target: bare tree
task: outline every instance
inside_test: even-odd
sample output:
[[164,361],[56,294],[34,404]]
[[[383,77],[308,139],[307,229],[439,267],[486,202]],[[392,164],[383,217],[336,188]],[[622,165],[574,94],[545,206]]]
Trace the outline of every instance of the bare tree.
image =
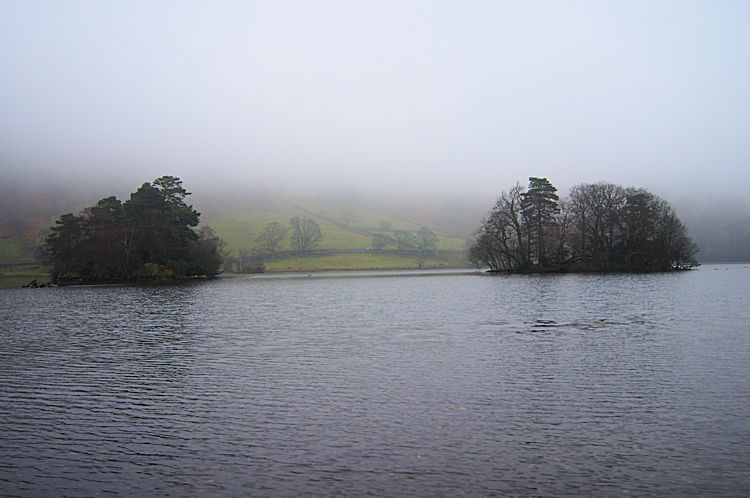
[[569,255],[570,235],[574,222],[574,216],[571,202],[568,199],[564,198],[559,201],[559,210],[556,214],[554,223],[552,225],[550,241],[550,245],[554,248],[553,258],[555,264],[561,264],[565,262]]
[[417,244],[416,239],[413,233],[403,230],[399,230],[394,233],[394,238],[396,242],[397,248],[399,250],[413,249]]
[[432,251],[437,248],[438,238],[435,233],[428,228],[423,225],[418,232],[416,236],[417,244],[418,249],[423,252]]
[[289,222],[292,230],[291,239],[292,248],[299,251],[304,252],[313,248],[322,238],[320,227],[313,219],[294,217]]
[[273,221],[265,225],[265,226],[256,239],[260,244],[263,251],[274,257],[282,242],[286,236],[288,229],[277,222]]
[[380,233],[376,233],[373,237],[371,242],[371,246],[376,250],[382,250],[385,246],[390,244],[394,242],[392,238],[385,234]]
[[608,183],[597,183],[593,184],[583,184],[575,186],[571,189],[570,196],[575,224],[574,229],[576,233],[575,244],[578,252],[589,255],[601,264],[606,264],[613,252],[614,245],[621,234],[621,216],[624,209],[626,198],[626,192],[623,187]]
[[480,265],[485,265],[494,271],[504,270],[523,271],[529,267],[530,263],[529,248],[526,235],[526,230],[522,215],[522,202],[524,191],[520,184],[516,184],[513,188],[501,194],[493,208],[483,222],[478,232],[475,242],[470,251],[470,257]]

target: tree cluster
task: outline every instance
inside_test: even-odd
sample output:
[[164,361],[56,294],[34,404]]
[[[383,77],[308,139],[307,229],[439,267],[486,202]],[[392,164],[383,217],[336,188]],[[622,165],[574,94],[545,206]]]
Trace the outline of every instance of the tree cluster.
[[145,183],[123,203],[113,196],[102,199],[95,205],[84,209],[79,215],[64,214],[55,223],[37,253],[41,260],[50,267],[53,281],[97,282],[194,276],[214,276],[218,274],[224,258],[224,243],[208,226],[196,231],[201,215],[184,201],[190,193],[185,190],[180,179],[173,176],[163,176],[150,183]]
[[290,241],[290,246],[293,251],[297,251],[303,253],[315,248],[322,239],[322,233],[319,224],[310,218],[291,217],[288,228],[275,221],[266,224],[255,240],[259,243],[258,250],[263,254],[269,255],[272,259],[275,257],[287,235],[291,230]]
[[374,234],[371,243],[372,248],[376,250],[381,250],[389,246],[401,251],[411,251],[430,252],[436,250],[439,240],[436,234],[428,228],[423,226],[420,230],[415,232],[404,230],[396,230],[392,234],[380,233]]
[[641,188],[626,188],[608,183],[581,184],[572,188],[568,197],[560,199],[554,186],[545,178],[530,177],[527,190],[518,184],[509,190],[502,193],[480,227],[475,241],[468,253],[476,264],[489,267],[493,271],[529,272],[538,271],[662,271],[691,268],[698,265],[694,257],[698,249],[688,236],[686,228],[667,201]]
[[290,243],[291,250],[299,253],[304,256],[307,252],[315,248],[322,239],[322,234],[319,224],[312,219],[306,218],[292,217],[289,221],[289,227],[285,226],[277,221],[273,221],[266,224],[255,239],[258,245],[252,256],[250,251],[241,247],[237,256],[230,261],[238,273],[261,273],[265,271],[265,266],[261,258],[269,257],[274,259],[279,253],[288,234],[291,230]]

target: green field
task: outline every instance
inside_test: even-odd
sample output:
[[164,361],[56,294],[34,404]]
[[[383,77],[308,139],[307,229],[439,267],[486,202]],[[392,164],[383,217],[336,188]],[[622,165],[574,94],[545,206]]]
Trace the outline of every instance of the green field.
[[[374,233],[392,234],[395,230],[418,231],[422,225],[400,218],[387,215],[365,207],[342,205],[315,200],[278,201],[269,206],[254,206],[247,212],[239,206],[203,209],[203,222],[211,226],[227,244],[227,250],[233,255],[237,255],[242,248],[252,254],[259,251],[258,235],[266,224],[275,221],[286,227],[291,217],[311,218],[319,224],[323,238],[315,249],[366,249],[370,247]],[[438,250],[459,251],[463,250],[466,244],[466,239],[442,231],[440,227],[428,226],[438,237]],[[289,236],[281,243],[281,250],[291,250]],[[399,260],[398,265],[406,264]]]
[[420,257],[411,257],[396,255],[389,255],[357,253],[355,254],[335,254],[323,256],[293,257],[276,260],[265,263],[266,271],[276,272],[285,271],[312,271],[335,270],[363,270],[386,269],[412,269],[416,268],[429,269],[456,268],[470,267],[469,262],[461,255],[430,256]]

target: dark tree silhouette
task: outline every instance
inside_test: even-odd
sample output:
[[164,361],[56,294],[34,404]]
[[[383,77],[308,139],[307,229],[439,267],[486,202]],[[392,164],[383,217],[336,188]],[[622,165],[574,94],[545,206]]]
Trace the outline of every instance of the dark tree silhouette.
[[524,220],[527,228],[526,232],[529,247],[535,247],[535,258],[537,263],[542,266],[546,265],[545,240],[548,236],[548,231],[554,223],[554,217],[559,211],[557,189],[545,178],[530,177],[528,190],[521,197],[521,207]]
[[84,209],[78,217],[68,212],[58,219],[38,251],[39,258],[49,266],[53,281],[121,281],[142,278],[172,277],[194,275],[214,276],[219,273],[223,257],[223,242],[207,227],[198,234],[193,230],[199,223],[200,214],[184,201],[189,194],[182,186],[181,179],[166,175],[150,183],[144,183],[124,204],[112,196],[102,199],[94,206]]
[[529,258],[529,251],[522,211],[523,188],[518,184],[510,190],[502,193],[480,227],[475,244],[471,248],[469,254],[471,259],[479,264],[488,266],[493,271],[505,270],[516,271],[527,271],[530,265]]
[[265,225],[265,226],[256,239],[260,244],[261,250],[269,254],[274,257],[279,248],[281,243],[286,236],[288,229],[277,222],[273,221]]
[[528,192],[518,185],[507,192],[503,192],[479,229],[474,243],[469,250],[469,256],[476,264],[487,266],[493,271],[664,271],[674,269],[688,269],[698,265],[694,258],[697,248],[688,236],[684,224],[679,220],[668,202],[643,189],[627,188],[605,183],[577,185],[571,189],[570,199],[559,200],[555,188],[547,180],[531,177]]

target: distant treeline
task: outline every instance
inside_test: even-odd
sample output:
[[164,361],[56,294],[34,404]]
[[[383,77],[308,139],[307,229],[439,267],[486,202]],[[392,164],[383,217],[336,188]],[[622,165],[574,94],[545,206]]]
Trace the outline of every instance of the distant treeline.
[[695,258],[697,247],[688,236],[685,226],[678,218],[668,202],[644,189],[623,187],[607,183],[581,184],[572,188],[567,198],[559,199],[556,188],[545,178],[530,177],[527,190],[519,184],[502,193],[480,227],[475,241],[470,250],[470,257],[476,264],[489,267],[493,271],[527,272],[544,271],[660,271],[691,268],[697,265]]
[[172,278],[191,276],[214,276],[218,274],[223,260],[223,243],[208,226],[196,232],[200,214],[184,201],[190,193],[185,190],[180,179],[173,176],[163,176],[150,183],[145,183],[123,203],[113,196],[102,199],[93,206],[86,208],[78,215],[64,214],[57,220],[37,252],[39,259],[49,266],[53,282],[98,282]]

